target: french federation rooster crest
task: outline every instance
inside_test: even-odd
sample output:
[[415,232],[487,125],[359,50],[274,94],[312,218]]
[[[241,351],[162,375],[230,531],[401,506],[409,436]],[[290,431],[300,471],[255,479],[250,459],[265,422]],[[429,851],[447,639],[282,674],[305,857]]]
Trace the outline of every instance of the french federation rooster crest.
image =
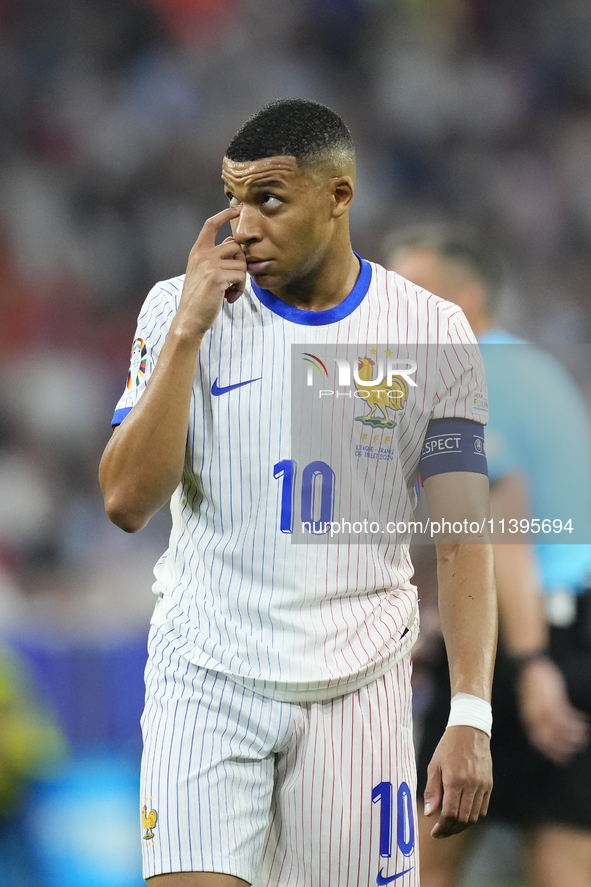
[[145,804],[142,811],[142,825],[146,830],[146,834],[143,836],[144,840],[149,840],[155,837],[153,829],[156,825],[158,817],[156,809],[151,809],[149,813],[147,811],[147,807]]
[[[371,407],[371,413],[356,417],[356,421],[377,428],[394,428],[397,424],[388,411],[397,412],[403,410],[408,397],[408,384],[405,378],[401,376],[392,376],[391,385],[387,385],[387,375],[379,385],[365,388],[355,380],[356,389],[364,392],[363,401]],[[361,382],[365,381],[372,382],[374,361],[367,357],[360,357],[358,367],[358,377]],[[369,396],[364,396],[369,391]]]

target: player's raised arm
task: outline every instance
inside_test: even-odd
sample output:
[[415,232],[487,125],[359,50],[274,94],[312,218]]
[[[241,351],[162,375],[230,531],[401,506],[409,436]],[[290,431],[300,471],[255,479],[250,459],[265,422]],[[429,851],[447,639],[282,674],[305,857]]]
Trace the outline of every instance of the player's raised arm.
[[[492,547],[486,537],[463,536],[459,541],[447,540],[437,546],[438,564],[439,608],[449,662],[452,700],[456,698],[455,706],[464,705],[465,712],[451,719],[459,725],[448,726],[435,752],[428,770],[428,780],[425,792],[425,813],[432,816],[440,807],[439,816],[431,833],[433,837],[445,837],[459,832],[486,814],[492,785],[492,770],[486,714],[490,701],[497,632],[497,610]],[[451,472],[430,477],[423,482],[432,520],[458,522],[482,526],[488,519],[488,480],[486,476],[470,472]]]
[[244,290],[246,275],[246,261],[240,246],[231,238],[216,246],[216,236],[221,227],[239,215],[240,207],[229,207],[206,221],[190,253],[179,306],[146,389],[125,420],[115,431],[104,452],[99,471],[99,476],[107,513],[113,522],[129,533],[141,529],[168,500],[180,481],[184,463],[191,397],[199,350],[204,334],[213,325],[225,298],[234,302]]

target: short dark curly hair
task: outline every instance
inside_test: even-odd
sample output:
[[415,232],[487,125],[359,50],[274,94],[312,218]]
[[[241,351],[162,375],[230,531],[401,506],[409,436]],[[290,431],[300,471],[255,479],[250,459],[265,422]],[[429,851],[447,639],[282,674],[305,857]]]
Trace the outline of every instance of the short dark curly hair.
[[330,160],[354,165],[355,151],[350,131],[339,115],[324,105],[312,101],[292,98],[276,100],[266,105],[243,124],[230,143],[224,155],[230,160],[237,162],[254,161],[275,156],[293,156],[300,167],[304,168],[318,162]]

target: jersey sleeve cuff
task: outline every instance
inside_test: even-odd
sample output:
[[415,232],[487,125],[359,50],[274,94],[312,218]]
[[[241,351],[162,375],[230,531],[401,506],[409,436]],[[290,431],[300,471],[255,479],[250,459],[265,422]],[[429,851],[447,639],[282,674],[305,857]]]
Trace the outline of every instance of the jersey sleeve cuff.
[[122,423],[123,421],[131,411],[132,407],[123,407],[115,410],[111,423],[112,427],[116,427]]

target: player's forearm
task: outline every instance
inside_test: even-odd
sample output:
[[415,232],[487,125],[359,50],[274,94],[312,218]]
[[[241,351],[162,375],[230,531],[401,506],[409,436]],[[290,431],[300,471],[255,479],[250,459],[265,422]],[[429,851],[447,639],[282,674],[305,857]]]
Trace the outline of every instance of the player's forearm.
[[505,647],[511,656],[521,656],[544,649],[548,642],[548,631],[544,613],[542,596],[533,553],[530,546],[519,544],[494,545],[495,555],[500,631]]
[[497,632],[497,609],[492,546],[487,544],[438,545],[438,572],[440,617],[449,661],[452,696],[459,692],[468,693],[490,701]]
[[[499,611],[499,628],[505,647],[512,656],[520,656],[543,649],[548,641],[548,632],[543,607],[541,580],[532,546],[520,543],[504,544],[494,545],[496,581]],[[499,524],[501,518],[527,518],[530,514],[527,484],[525,478],[518,474],[511,474],[498,480],[491,486],[490,506],[495,525]]]
[[181,480],[184,464],[192,389],[197,362],[200,339],[186,334],[173,324],[145,392],[121,425],[114,433],[104,452],[99,471],[99,478],[105,501],[105,508],[110,519],[128,533],[142,528],[169,499]]

